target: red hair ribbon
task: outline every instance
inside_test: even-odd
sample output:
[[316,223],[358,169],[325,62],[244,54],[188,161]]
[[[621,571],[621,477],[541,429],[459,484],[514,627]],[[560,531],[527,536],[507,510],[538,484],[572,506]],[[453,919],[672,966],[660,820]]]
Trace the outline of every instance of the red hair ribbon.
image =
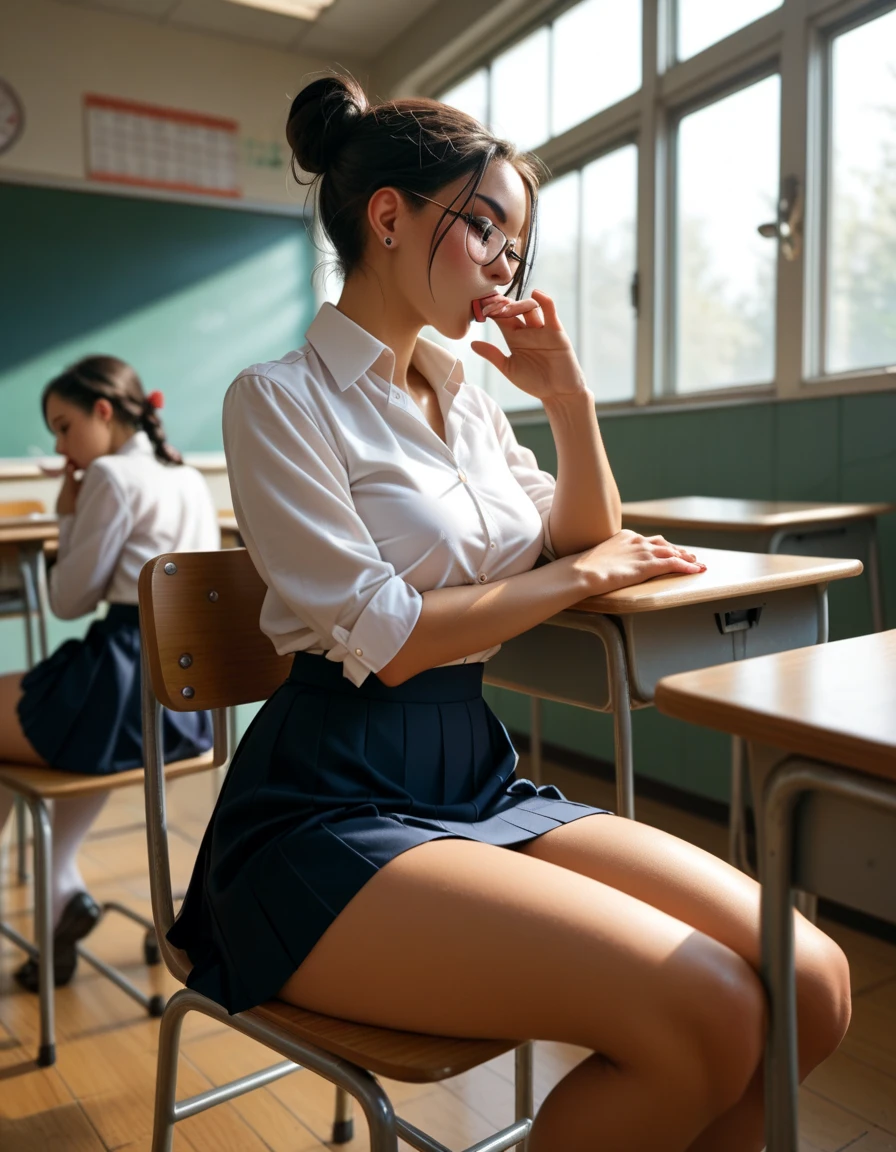
[[156,390],[151,392],[147,397],[147,401],[150,406],[156,409],[161,409],[164,405],[164,397],[161,391]]

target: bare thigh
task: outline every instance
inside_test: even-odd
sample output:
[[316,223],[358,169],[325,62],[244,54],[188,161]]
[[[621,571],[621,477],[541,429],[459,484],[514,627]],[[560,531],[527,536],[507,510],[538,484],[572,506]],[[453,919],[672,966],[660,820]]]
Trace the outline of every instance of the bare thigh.
[[[758,971],[760,966],[760,886],[749,876],[696,846],[647,825],[608,816],[594,816],[565,825],[519,848],[521,853],[595,879],[656,908],[725,945]],[[838,945],[802,915],[794,912],[795,953],[801,1061],[806,1071],[833,1050],[847,1029],[851,1010],[848,962]]]
[[37,753],[22,730],[17,711],[17,704],[22,694],[21,689],[22,673],[0,676],[0,761],[13,762],[45,767],[46,763]]
[[342,911],[279,995],[312,1010],[376,1025],[436,1034],[569,1041],[601,1052],[620,1065],[639,1062],[649,1050],[668,1063],[672,1052],[662,1052],[664,1036],[670,1044],[684,1045],[683,1037],[712,1030],[720,1019],[742,1032],[744,1047],[758,1056],[761,1049],[762,1015],[760,984],[747,964],[729,948],[668,913],[596,879],[519,852],[462,840],[439,840],[408,850],[380,870]]

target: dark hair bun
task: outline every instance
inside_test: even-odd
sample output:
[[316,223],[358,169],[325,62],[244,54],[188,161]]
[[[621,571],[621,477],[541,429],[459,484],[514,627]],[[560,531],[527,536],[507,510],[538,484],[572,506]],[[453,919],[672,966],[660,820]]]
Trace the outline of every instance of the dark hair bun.
[[293,101],[286,126],[286,135],[295,161],[306,173],[319,174],[327,170],[354,126],[367,110],[368,104],[361,86],[351,77],[332,75],[312,82],[300,91]]

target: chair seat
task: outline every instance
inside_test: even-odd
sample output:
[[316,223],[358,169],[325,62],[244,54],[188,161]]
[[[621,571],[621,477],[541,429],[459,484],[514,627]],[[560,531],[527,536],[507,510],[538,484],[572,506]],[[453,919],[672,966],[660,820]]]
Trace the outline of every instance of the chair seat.
[[[22,764],[0,762],[0,784],[21,795],[47,800],[76,797],[141,784],[144,778],[143,768],[105,775],[78,774]],[[169,780],[203,771],[214,766],[214,753],[210,751],[201,756],[173,762],[165,766],[165,778]]]
[[433,1036],[370,1026],[322,1015],[276,1000],[272,1000],[241,1014],[287,1031],[294,1037],[362,1067],[372,1073],[402,1082],[419,1083],[436,1082],[460,1074],[516,1048],[521,1041],[471,1039]]

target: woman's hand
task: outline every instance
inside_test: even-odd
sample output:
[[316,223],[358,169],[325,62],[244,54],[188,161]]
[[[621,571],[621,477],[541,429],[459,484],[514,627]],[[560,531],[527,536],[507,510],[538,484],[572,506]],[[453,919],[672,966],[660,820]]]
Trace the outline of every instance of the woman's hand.
[[56,507],[57,515],[61,516],[74,514],[82,480],[76,479],[75,474],[77,470],[76,465],[69,459],[65,466],[63,482],[57,498]]
[[706,565],[698,561],[695,555],[686,549],[670,543],[660,536],[646,538],[629,530],[622,530],[599,545],[579,554],[575,561],[575,567],[584,575],[588,588],[587,595],[600,595],[644,582],[655,577],[673,574],[697,574],[706,570]]
[[585,380],[571,343],[560,322],[552,298],[536,289],[529,298],[515,302],[497,293],[481,301],[482,314],[496,322],[509,347],[510,355],[506,355],[494,345],[484,341],[474,341],[471,346],[474,351],[488,361],[518,388],[542,401],[583,394],[587,391]]

